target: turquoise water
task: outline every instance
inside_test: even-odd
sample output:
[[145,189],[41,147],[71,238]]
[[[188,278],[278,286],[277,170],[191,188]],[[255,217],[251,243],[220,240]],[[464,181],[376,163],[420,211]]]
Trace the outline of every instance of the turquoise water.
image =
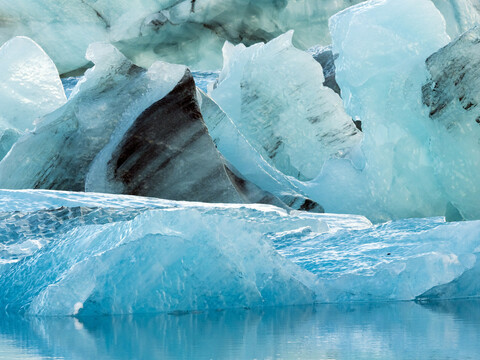
[[183,314],[165,314],[150,316],[85,318],[0,318],[0,359],[369,359],[480,359],[480,301],[454,301],[424,305],[411,302],[375,304],[325,305],[261,309],[249,309]]
[[[210,83],[215,81],[218,77],[220,72],[218,71],[193,71],[192,73],[194,77],[197,87],[198,87],[205,92],[209,91],[207,88]],[[69,98],[73,90],[78,82],[81,78],[81,76],[77,76],[79,77],[75,77],[61,78],[67,98]]]

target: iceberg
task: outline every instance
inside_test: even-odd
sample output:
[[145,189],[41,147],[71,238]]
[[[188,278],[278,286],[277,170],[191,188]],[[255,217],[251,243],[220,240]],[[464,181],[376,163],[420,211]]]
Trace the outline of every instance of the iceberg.
[[322,67],[307,53],[297,49],[292,44],[293,32],[288,32],[265,44],[260,43],[247,48],[242,45],[235,46],[226,42],[224,49],[224,65],[215,88],[209,94],[235,124],[237,128],[262,157],[274,167],[285,174],[301,180],[308,180],[316,177],[320,172],[325,161],[331,157],[343,157],[361,141],[361,135],[350,118],[345,112],[340,97],[329,88],[322,85],[325,80]]
[[96,42],[111,42],[139,66],[148,67],[156,60],[185,64],[196,69],[211,70],[221,67],[221,56],[220,51],[225,40],[237,43],[243,42],[249,45],[261,41],[268,41],[291,29],[297,30],[296,45],[305,49],[319,43],[326,45],[330,42],[328,31],[328,18],[336,12],[361,0],[331,0],[319,2],[315,0],[268,1],[224,0],[137,0],[133,1],[75,0],[60,3],[54,0],[19,0],[14,3],[8,0],[0,0],[0,17],[5,20],[0,29],[0,41],[4,42],[17,35],[29,36],[47,51],[62,74],[90,65],[84,56],[89,44]]
[[38,119],[51,112],[65,103],[66,99],[57,69],[52,61],[44,51],[31,39],[24,37],[16,37],[4,43],[0,50],[0,84],[0,160],[5,156],[16,141],[26,130],[34,128],[34,122]]
[[[264,159],[250,144],[247,140],[240,132],[233,122],[228,116],[213,99],[199,89],[197,89],[197,96],[203,117],[208,128],[210,134],[217,148],[230,164],[230,168],[237,172],[237,176],[242,178],[251,183],[250,187],[257,186],[266,192],[274,195],[290,208],[318,212],[324,212],[323,206],[306,197],[290,178],[275,168]],[[251,202],[265,202],[256,200]]]
[[[196,310],[333,302],[415,300],[442,286],[449,286],[449,298],[467,293],[472,297],[480,297],[478,281],[474,276],[478,267],[476,252],[480,244],[480,221],[448,223],[442,218],[400,220],[374,226],[363,216],[319,214],[284,210],[270,205],[250,205],[190,203],[122,195],[31,190],[0,190],[0,240],[0,308],[7,312],[37,315],[88,315],[166,312],[179,313]],[[462,288],[454,287],[448,284],[462,284]]]
[[431,127],[430,150],[434,159],[434,168],[437,176],[450,202],[451,207],[457,209],[462,219],[480,219],[480,186],[476,180],[480,177],[480,110],[477,106],[480,102],[480,95],[477,90],[480,85],[480,77],[478,56],[480,52],[480,28],[476,27],[460,37],[428,58],[426,62],[430,75],[429,80],[423,87],[423,101],[428,107]]
[[[8,312],[41,315],[80,315],[138,313],[253,306],[312,303],[316,297],[310,285],[315,277],[278,255],[264,234],[300,228],[310,228],[317,232],[328,230],[328,222],[340,223],[340,218],[309,214],[299,212],[290,214],[281,209],[266,205],[222,205],[178,202],[129,196],[41,191],[2,191],[0,201],[2,212],[0,219],[1,224],[0,307]],[[370,223],[362,217],[353,217],[349,224],[354,227],[364,227]]]
[[[317,276],[317,301],[330,303],[396,301],[423,299],[434,300],[435,296],[426,294],[449,294],[443,298],[463,298],[465,293],[470,297],[480,297],[480,285],[474,275],[478,273],[477,253],[480,243],[480,221],[446,223],[444,218],[427,218],[399,220],[361,229],[331,231],[319,234],[306,230],[276,234],[271,237],[277,250],[288,259]],[[438,289],[449,287],[449,292]],[[451,284],[461,284],[456,287]]]
[[422,87],[429,75],[424,64],[427,58],[450,41],[445,29],[445,19],[430,0],[388,0],[366,2],[344,10],[330,19],[330,28],[333,39],[333,52],[339,56],[335,61],[337,81],[341,89],[342,98],[347,112],[352,118],[361,122],[364,137],[361,146],[362,155],[353,161],[349,159],[329,159],[323,168],[320,176],[306,185],[305,192],[314,200],[322,204],[327,212],[352,213],[361,214],[376,222],[405,218],[418,217],[443,216],[449,201],[434,171],[434,158],[429,150],[430,132],[428,115],[422,103]]

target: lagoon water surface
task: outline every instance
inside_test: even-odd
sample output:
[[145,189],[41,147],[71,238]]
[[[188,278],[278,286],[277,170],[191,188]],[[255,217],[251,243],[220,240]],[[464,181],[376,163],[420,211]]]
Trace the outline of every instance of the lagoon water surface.
[[313,306],[233,310],[192,313],[109,317],[63,318],[30,318],[2,317],[0,323],[0,359],[367,359],[480,359],[480,300],[470,300],[424,304],[410,302],[370,304],[319,305]]

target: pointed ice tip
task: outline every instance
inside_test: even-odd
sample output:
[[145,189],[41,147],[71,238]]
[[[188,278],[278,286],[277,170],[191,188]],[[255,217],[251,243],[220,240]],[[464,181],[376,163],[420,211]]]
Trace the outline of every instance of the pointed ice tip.
[[293,40],[294,30],[290,30],[285,33],[277,37],[270,41],[265,45],[268,47],[276,47],[285,48],[292,47],[293,45]]
[[105,63],[110,63],[120,61],[125,61],[126,58],[116,47],[109,43],[105,42],[97,42],[89,45],[88,49],[87,49],[85,58],[90,61],[97,65],[102,62]]

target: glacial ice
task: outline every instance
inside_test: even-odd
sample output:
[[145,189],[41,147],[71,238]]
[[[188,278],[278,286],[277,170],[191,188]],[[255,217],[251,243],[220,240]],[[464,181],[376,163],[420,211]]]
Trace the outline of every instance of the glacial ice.
[[0,49],[0,115],[0,160],[4,157],[14,143],[25,130],[34,128],[35,121],[64,104],[66,99],[57,69],[46,53],[34,42],[30,39],[25,37],[15,37],[4,44]]
[[[137,313],[267,305],[312,303],[316,297],[310,285],[314,279],[313,275],[286,260],[276,252],[263,234],[308,227],[316,231],[328,230],[327,221],[340,222],[334,218],[323,222],[321,216],[298,213],[288,215],[284,210],[267,205],[214,205],[176,202],[128,196],[38,191],[25,191],[1,191],[0,202],[3,211],[0,220],[2,264],[0,268],[0,307],[10,312],[23,312],[31,314],[53,315]],[[368,226],[368,221],[359,216],[351,219],[354,227]]]
[[318,176],[325,161],[332,156],[344,157],[349,150],[360,142],[361,135],[348,115],[344,111],[340,97],[330,89],[323,86],[324,78],[322,67],[308,54],[292,46],[293,32],[288,32],[265,44],[260,43],[247,48],[242,45],[235,46],[226,42],[224,49],[224,65],[215,88],[209,94],[230,118],[242,134],[263,158],[280,171],[301,180],[308,180]]
[[436,175],[452,206],[458,210],[463,219],[480,219],[480,185],[477,181],[480,177],[480,110],[477,106],[480,102],[480,95],[478,91],[480,84],[479,58],[480,52],[480,28],[476,27],[437,52],[427,59],[427,65],[430,75],[429,81],[423,86],[423,101],[428,107],[431,124],[430,150],[434,159],[433,163]]
[[159,64],[146,71],[130,63],[117,49],[110,45],[97,43],[90,46],[86,57],[95,64],[77,85],[66,104],[42,118],[33,132],[27,134],[20,139],[0,164],[0,188],[45,188],[81,191],[85,190],[85,177],[92,161],[97,154],[108,142],[111,135],[119,123],[137,117],[146,108],[169,92],[183,75],[185,71],[184,67]]
[[223,110],[210,97],[200,90],[198,90],[198,100],[204,120],[216,146],[229,163],[233,169],[237,171],[239,176],[252,183],[257,185],[263,190],[276,196],[284,203],[291,208],[319,212],[325,211],[321,206],[305,196],[290,178],[275,168],[264,159],[250,144]]
[[441,12],[445,20],[448,33],[453,39],[476,25],[480,24],[480,2],[477,0],[432,0],[435,5]]
[[425,61],[430,55],[449,42],[442,15],[429,0],[389,0],[385,1],[371,1],[354,6],[330,18],[330,28],[333,39],[333,52],[337,54],[336,67],[336,79],[339,85],[347,113],[355,119],[361,121],[364,137],[361,147],[364,161],[359,157],[353,162],[346,159],[332,159],[325,164],[321,175],[306,187],[305,192],[312,198],[323,205],[328,212],[353,213],[362,214],[375,221],[415,217],[444,216],[448,201],[434,172],[432,155],[429,150],[429,120],[422,102],[421,90],[427,76]]
[[319,43],[326,45],[330,42],[327,26],[328,17],[360,0],[330,0],[326,1],[308,0],[283,1],[211,0],[136,0],[132,1],[74,0],[59,3],[55,0],[0,0],[0,18],[9,20],[3,22],[0,31],[0,41],[4,42],[17,35],[29,36],[44,48],[63,74],[89,65],[83,56],[89,45],[95,42],[111,42],[139,66],[148,67],[157,60],[186,64],[196,69],[212,70],[221,67],[221,48],[225,40],[237,43],[253,44],[259,41],[268,41],[290,29],[296,29],[296,45],[305,49]]
[[[180,65],[179,68],[184,73],[173,89],[147,108],[137,118],[130,118],[117,129],[109,142],[93,162],[87,175],[85,187],[86,191],[141,195],[169,199],[211,202],[240,203],[245,202],[232,181],[222,157],[216,149],[201,115],[196,98],[196,88],[191,72]],[[171,64],[169,69],[157,69],[162,72],[178,70]]]
[[[190,203],[120,195],[30,190],[14,191],[0,190],[0,204],[2,211],[0,218],[0,307],[8,312],[42,315],[77,315],[168,312],[253,306],[300,304],[320,302],[411,300],[443,286],[449,286],[448,297],[454,298],[464,290],[447,284],[456,284],[478,268],[476,255],[480,242],[480,221],[447,223],[441,218],[403,220],[375,226],[361,216],[289,212],[267,205],[233,205]],[[470,276],[469,296],[480,296],[477,278]]]

